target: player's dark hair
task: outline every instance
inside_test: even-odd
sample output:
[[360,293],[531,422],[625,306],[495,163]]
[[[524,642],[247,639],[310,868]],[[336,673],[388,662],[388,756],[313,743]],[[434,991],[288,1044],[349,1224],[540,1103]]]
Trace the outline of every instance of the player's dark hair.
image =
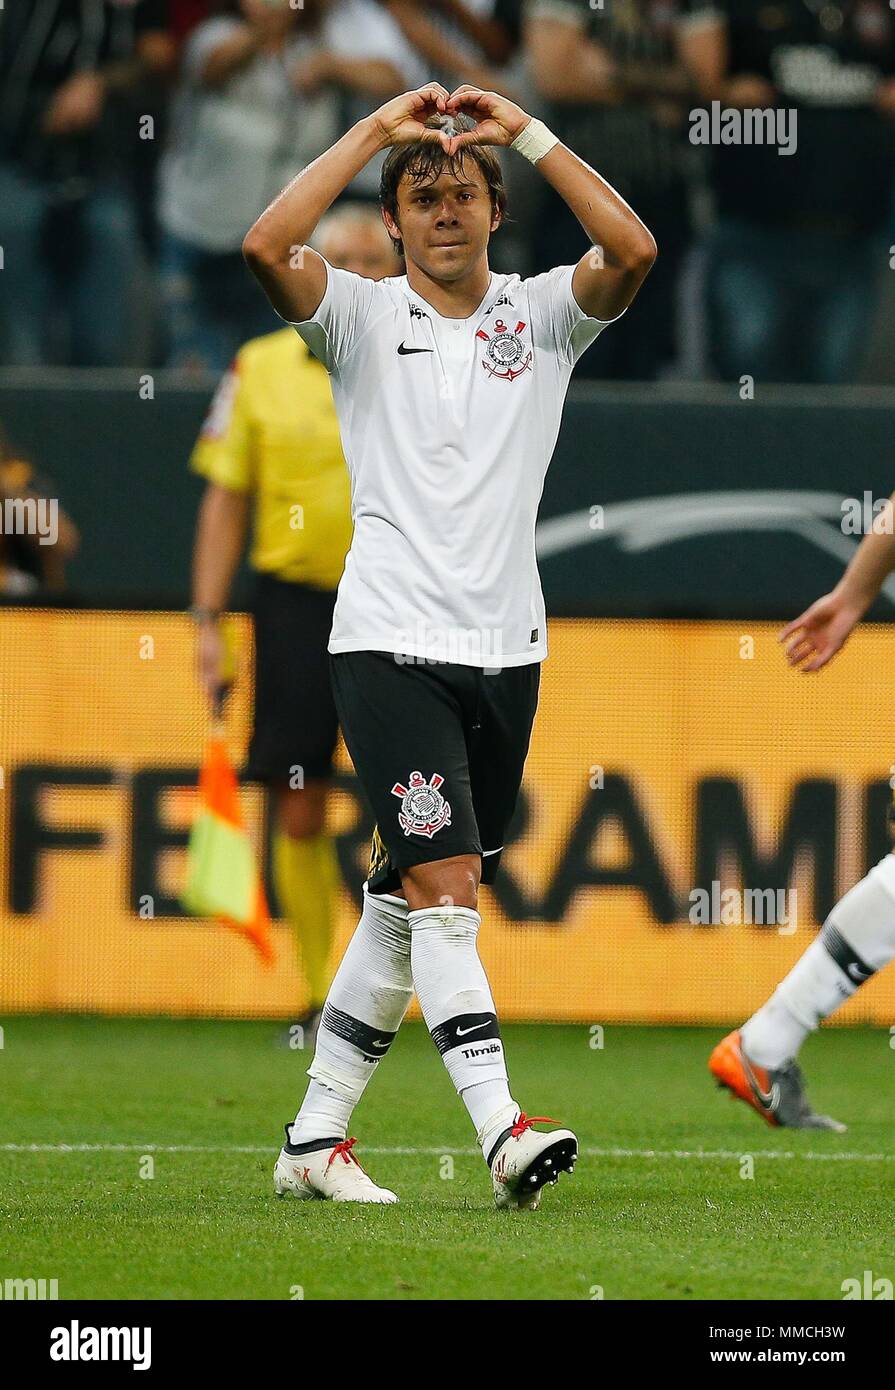
[[[382,166],[379,191],[380,206],[398,222],[398,189],[405,172],[416,186],[435,181],[446,168],[454,178],[461,178],[463,158],[469,158],[479,166],[488,187],[493,211],[499,211],[503,220],[507,204],[507,194],[500,161],[491,147],[474,143],[469,144],[452,156],[448,156],[440,142],[421,141],[392,147]],[[475,122],[467,115],[459,114],[454,118],[457,132],[461,133],[475,128]],[[427,129],[440,129],[442,122],[441,116],[432,116],[424,123]],[[402,240],[392,238],[396,253],[403,258],[404,252]]]

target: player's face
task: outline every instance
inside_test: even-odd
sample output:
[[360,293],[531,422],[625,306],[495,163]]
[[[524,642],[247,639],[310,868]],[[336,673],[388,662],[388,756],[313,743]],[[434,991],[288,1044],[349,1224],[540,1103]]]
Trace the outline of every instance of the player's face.
[[417,185],[405,174],[398,189],[399,228],[394,229],[403,239],[406,260],[413,262],[435,280],[449,281],[462,278],[485,253],[491,233],[499,223],[499,215],[493,211],[490,193],[484,176],[474,160],[464,160],[456,177],[447,168],[432,182]]

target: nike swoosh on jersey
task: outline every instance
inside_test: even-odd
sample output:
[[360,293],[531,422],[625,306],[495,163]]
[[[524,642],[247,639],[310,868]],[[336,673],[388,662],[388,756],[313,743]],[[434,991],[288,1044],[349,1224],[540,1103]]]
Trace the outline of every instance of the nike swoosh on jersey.
[[466,1035],[472,1032],[488,1026],[488,1019],[482,1023],[463,1029],[458,1026],[456,1030],[457,1036],[458,1038]]
[[398,346],[397,351],[399,355],[409,355],[419,353],[431,353],[435,349],[419,348],[408,348],[403,343]]

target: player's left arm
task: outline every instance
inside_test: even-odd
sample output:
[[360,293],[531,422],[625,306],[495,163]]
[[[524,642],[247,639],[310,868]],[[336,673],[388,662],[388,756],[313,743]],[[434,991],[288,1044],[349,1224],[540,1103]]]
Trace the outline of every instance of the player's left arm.
[[[656,259],[656,242],[640,218],[598,173],[560,142],[537,160],[536,167],[570,207],[593,245],[577,263],[572,280],[572,292],[579,307],[590,317],[606,322],[620,315],[632,301]],[[464,112],[477,121],[476,129],[450,139],[450,153],[472,142],[510,146],[530,123],[533,118],[520,107],[496,92],[485,92],[467,85],[453,93],[446,104],[447,113]]]
[[633,300],[656,259],[657,247],[652,235],[637,215],[606,181],[567,147],[560,143],[538,162],[537,167],[570,207],[593,244],[577,263],[572,279],[573,296],[580,307],[589,317],[604,321],[612,320],[624,311]]

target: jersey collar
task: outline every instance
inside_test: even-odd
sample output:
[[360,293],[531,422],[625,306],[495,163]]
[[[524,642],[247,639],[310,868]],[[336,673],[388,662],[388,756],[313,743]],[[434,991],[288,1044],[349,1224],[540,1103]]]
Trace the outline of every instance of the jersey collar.
[[503,285],[505,277],[496,273],[492,269],[488,287],[479,305],[468,317],[461,319],[449,319],[442,315],[427,301],[412,289],[405,274],[401,279],[402,288],[407,298],[424,312],[427,316],[447,322],[464,323],[470,324],[479,320],[486,311],[490,300]]

